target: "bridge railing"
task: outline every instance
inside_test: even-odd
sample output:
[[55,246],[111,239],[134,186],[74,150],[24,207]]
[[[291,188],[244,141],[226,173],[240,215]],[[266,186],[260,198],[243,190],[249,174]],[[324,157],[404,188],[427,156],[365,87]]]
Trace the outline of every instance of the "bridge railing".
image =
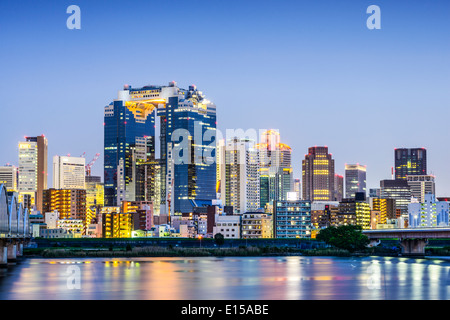
[[16,194],[8,195],[5,185],[0,185],[0,238],[18,238],[29,237],[31,236],[29,220],[29,215],[28,210],[25,210],[22,204],[19,204],[17,198]]

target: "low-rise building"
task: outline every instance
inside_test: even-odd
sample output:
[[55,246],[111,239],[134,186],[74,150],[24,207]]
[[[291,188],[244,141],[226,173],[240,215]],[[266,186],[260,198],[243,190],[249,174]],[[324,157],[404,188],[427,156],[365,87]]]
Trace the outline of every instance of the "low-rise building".
[[215,219],[215,225],[213,231],[213,237],[218,233],[222,234],[226,239],[239,239],[241,236],[240,230],[241,228],[241,215],[217,215]]
[[246,239],[265,238],[272,238],[272,221],[271,217],[267,214],[258,212],[247,212],[242,215],[241,223],[242,227],[242,238]]

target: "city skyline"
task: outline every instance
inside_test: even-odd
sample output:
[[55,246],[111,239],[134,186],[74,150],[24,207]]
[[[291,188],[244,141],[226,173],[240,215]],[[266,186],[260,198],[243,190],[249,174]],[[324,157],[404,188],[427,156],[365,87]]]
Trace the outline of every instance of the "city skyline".
[[[49,142],[49,156],[70,154],[77,156],[85,152],[88,160],[102,150],[103,129],[102,125],[103,109],[122,86],[128,84],[138,87],[151,83],[164,85],[174,79],[182,88],[194,84],[203,89],[218,107],[218,129],[279,129],[285,143],[292,147],[294,178],[301,178],[301,161],[308,148],[315,145],[326,145],[336,161],[336,173],[344,175],[344,163],[363,163],[367,165],[367,188],[377,188],[380,180],[390,179],[394,148],[425,147],[428,152],[428,173],[436,175],[436,196],[448,196],[450,192],[450,173],[446,168],[446,160],[450,155],[446,135],[448,131],[445,121],[450,97],[447,91],[449,68],[444,62],[450,50],[447,39],[448,21],[440,18],[450,8],[448,3],[439,0],[432,6],[418,2],[398,2],[376,1],[382,10],[382,30],[368,30],[365,24],[369,2],[336,4],[326,0],[320,4],[286,1],[277,9],[264,2],[255,8],[250,1],[245,3],[211,4],[201,1],[193,5],[141,4],[145,9],[162,12],[151,25],[143,22],[144,15],[113,1],[105,5],[79,1],[82,12],[82,30],[69,30],[65,27],[67,2],[59,4],[24,2],[5,1],[0,4],[0,36],[7,50],[0,52],[3,75],[0,85],[5,100],[3,114],[7,118],[17,117],[23,125],[19,126],[11,121],[2,126],[0,164],[17,164],[17,143],[25,136],[47,135]],[[140,43],[140,49],[126,52],[131,61],[141,61],[138,67],[120,63],[125,54],[103,51],[116,37],[143,36],[160,22],[165,27],[155,30],[162,35],[183,31],[187,27],[178,21],[187,12],[197,12],[200,21],[189,22],[190,30],[196,37],[198,46],[212,48],[206,52],[148,52],[152,44]],[[418,124],[413,116],[425,109],[436,116],[432,127]],[[20,100],[6,93],[7,88],[22,88]],[[93,174],[102,176],[103,154],[93,169]],[[128,28],[110,23],[119,17],[120,12]],[[314,123],[328,124],[329,130],[314,131]],[[171,45],[168,36],[160,40],[163,47]],[[169,11],[174,15],[170,24],[165,24]],[[20,61],[23,66],[19,71],[13,64]],[[264,23],[270,18],[275,22],[269,27]],[[24,49],[23,44],[35,48],[30,52]],[[35,24],[25,24],[24,20],[32,20]],[[233,17],[234,24],[230,24],[227,17]],[[204,22],[208,22],[211,28],[204,28]],[[174,66],[171,61],[184,61]],[[156,59],[167,63],[154,64]]]

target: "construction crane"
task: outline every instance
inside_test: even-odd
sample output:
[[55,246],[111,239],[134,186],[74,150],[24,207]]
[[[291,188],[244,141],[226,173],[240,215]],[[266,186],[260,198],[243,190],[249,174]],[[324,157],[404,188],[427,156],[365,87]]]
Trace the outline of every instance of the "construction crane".
[[85,152],[79,157],[84,158],[85,158],[86,152]]
[[85,167],[86,172],[86,176],[91,176],[91,169],[94,164],[98,159],[100,157],[100,153],[97,153],[92,161],[89,162]]

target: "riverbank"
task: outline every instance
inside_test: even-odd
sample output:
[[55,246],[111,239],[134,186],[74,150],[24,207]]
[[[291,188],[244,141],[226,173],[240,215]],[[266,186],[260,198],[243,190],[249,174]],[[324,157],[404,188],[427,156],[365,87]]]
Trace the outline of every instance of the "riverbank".
[[133,248],[129,247],[104,249],[92,248],[44,248],[24,249],[24,256],[28,257],[49,258],[83,258],[87,257],[96,258],[143,257],[236,257],[277,256],[324,256],[335,257],[366,256],[374,255],[383,256],[397,256],[397,253],[390,251],[380,251],[368,250],[363,252],[351,253],[349,251],[335,248],[303,249],[284,247],[264,247],[244,246],[229,248],[203,248],[165,247],[153,247],[137,247]]

